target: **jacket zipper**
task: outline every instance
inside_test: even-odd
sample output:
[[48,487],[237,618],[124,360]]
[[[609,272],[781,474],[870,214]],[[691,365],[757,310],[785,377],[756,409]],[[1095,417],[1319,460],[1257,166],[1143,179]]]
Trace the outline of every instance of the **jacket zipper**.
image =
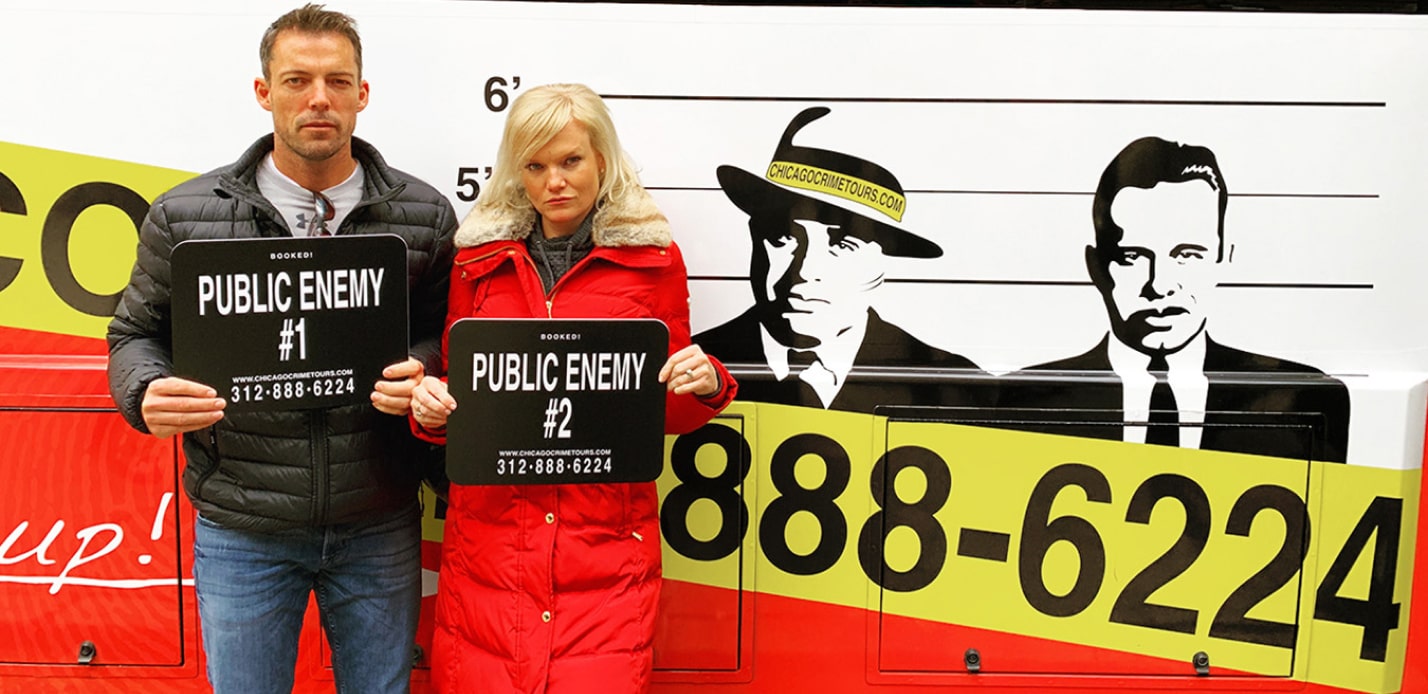
[[[545,295],[544,299],[544,303],[546,310],[547,318],[553,318],[553,301],[556,290],[560,286],[560,281],[563,277],[558,279],[552,287],[550,293]],[[539,270],[535,263],[533,257],[528,253],[523,254],[518,254],[536,275],[538,283],[539,281]],[[573,267],[565,273],[568,275],[574,271],[575,267]],[[585,261],[583,260],[575,266],[577,267]]]
[[[553,284],[551,291],[544,296],[544,303],[546,310],[547,318],[553,318],[553,302],[556,291],[560,284],[560,280],[564,279],[564,275]],[[539,283],[539,271],[532,257],[527,253],[522,256],[526,262],[536,274],[537,280]],[[576,269],[573,267],[566,271],[567,276]]]
[[495,249],[488,253],[478,256],[459,261],[455,261],[454,265],[461,266],[474,262],[486,259],[496,255],[498,255],[507,251],[504,249]]
[[313,520],[314,524],[325,524],[329,506],[328,481],[328,442],[324,433],[325,426],[325,413],[321,410],[312,410],[310,416],[310,433],[313,455],[312,461],[314,493]]
[[[559,289],[568,277],[574,274],[583,266],[589,264],[599,251],[598,246],[574,265],[563,275],[555,281],[550,291],[545,297],[545,303],[547,318],[554,318],[553,311],[553,303]],[[524,256],[533,270],[539,275],[533,259],[528,254]]]
[[[459,261],[455,261],[453,265],[460,266],[487,259],[498,255],[505,254],[518,257],[526,263],[539,278],[539,273],[533,260],[528,253],[522,254],[510,248],[497,248],[485,254]],[[552,302],[554,291],[554,287],[551,294],[547,296],[545,302],[547,317],[552,317]]]

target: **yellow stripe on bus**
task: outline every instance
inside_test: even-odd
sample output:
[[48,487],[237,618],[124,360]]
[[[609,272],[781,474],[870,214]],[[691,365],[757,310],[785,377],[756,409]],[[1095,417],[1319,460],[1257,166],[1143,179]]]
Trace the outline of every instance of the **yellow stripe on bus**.
[[[731,433],[694,451],[670,438],[670,464],[659,483],[664,501],[666,577],[732,589],[752,586],[760,592],[929,620],[1187,662],[1197,650],[1212,654],[1212,666],[1369,692],[1396,692],[1403,668],[1419,473],[1068,437],[762,404],[736,403],[717,422]],[[743,484],[733,490],[725,465],[736,440],[748,444],[753,466]],[[750,514],[747,532],[734,539],[722,525],[738,504]],[[874,499],[875,471],[890,481],[897,498]],[[886,532],[882,557],[868,555],[869,539]],[[1286,532],[1303,528],[1307,516],[1308,547]],[[1338,563],[1340,578],[1326,580]]]
[[[129,279],[137,248],[137,216],[140,220],[152,199],[194,174],[180,171],[2,142],[0,146],[0,215],[0,326],[84,337],[103,337],[117,296]],[[5,266],[15,269],[13,274],[4,272]]]

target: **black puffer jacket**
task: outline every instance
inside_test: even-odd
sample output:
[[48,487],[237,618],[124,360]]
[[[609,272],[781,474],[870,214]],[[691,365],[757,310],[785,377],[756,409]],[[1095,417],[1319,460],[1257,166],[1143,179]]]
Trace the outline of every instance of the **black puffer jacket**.
[[[368,404],[317,410],[229,414],[215,426],[184,435],[184,488],[203,517],[228,527],[264,531],[351,521],[414,504],[423,461],[431,459],[431,447],[411,436],[406,418],[383,414]],[[140,409],[148,383],[172,373],[170,331],[171,251],[182,240],[291,236],[279,212],[257,191],[255,172],[274,144],[271,134],[256,143],[235,163],[182,184],[156,199],[140,231],[137,263],[108,330],[110,391],[124,417],[135,428],[147,432]],[[450,203],[428,184],[387,166],[373,146],[354,138],[353,153],[366,173],[363,199],[337,230],[338,235],[386,233],[401,235],[408,247],[411,355],[424,363],[430,374],[440,371],[440,335],[445,312],[456,222]]]

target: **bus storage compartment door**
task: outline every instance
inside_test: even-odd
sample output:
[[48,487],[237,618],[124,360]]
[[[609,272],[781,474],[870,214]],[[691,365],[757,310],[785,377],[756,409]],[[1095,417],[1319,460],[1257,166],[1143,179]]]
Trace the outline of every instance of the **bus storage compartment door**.
[[662,501],[661,526],[664,578],[654,640],[654,664],[656,681],[747,679],[751,664],[753,603],[744,590],[753,583],[752,563],[748,559],[753,548],[748,526],[752,500],[745,497],[753,484],[749,475],[755,417],[742,414],[749,406],[737,402],[710,423],[690,434],[666,437],[666,467],[657,483]]
[[134,432],[116,412],[74,409],[0,408],[0,486],[6,501],[0,505],[0,603],[8,607],[0,613],[0,664],[183,666],[182,612],[186,552],[180,553],[181,542],[189,542],[190,522],[181,537],[176,440],[162,440]]
[[[879,618],[874,646],[878,673],[970,677],[992,674],[1289,677],[1292,673],[1300,615],[1303,563],[1309,535],[1307,505],[1311,467],[1307,459],[1278,458],[1123,441],[1118,412],[1113,423],[1104,412],[1041,414],[1030,431],[1024,414],[987,409],[890,408],[885,448],[872,473],[876,523],[859,539],[879,589]],[[1301,421],[1269,417],[1253,422],[1241,416],[1213,426],[1262,427],[1267,436],[1299,438],[1308,452],[1315,429]]]

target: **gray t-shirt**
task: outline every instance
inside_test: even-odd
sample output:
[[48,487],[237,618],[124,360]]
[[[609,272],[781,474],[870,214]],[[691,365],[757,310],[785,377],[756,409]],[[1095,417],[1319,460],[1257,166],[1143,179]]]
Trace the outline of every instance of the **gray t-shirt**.
[[361,199],[365,177],[363,169],[359,164],[345,181],[320,192],[326,201],[331,203],[331,219],[325,217],[327,206],[318,195],[302,186],[281,172],[277,167],[270,152],[258,168],[256,174],[256,183],[261,193],[278,209],[294,237],[320,235],[322,228],[329,234],[336,233],[342,222]]

